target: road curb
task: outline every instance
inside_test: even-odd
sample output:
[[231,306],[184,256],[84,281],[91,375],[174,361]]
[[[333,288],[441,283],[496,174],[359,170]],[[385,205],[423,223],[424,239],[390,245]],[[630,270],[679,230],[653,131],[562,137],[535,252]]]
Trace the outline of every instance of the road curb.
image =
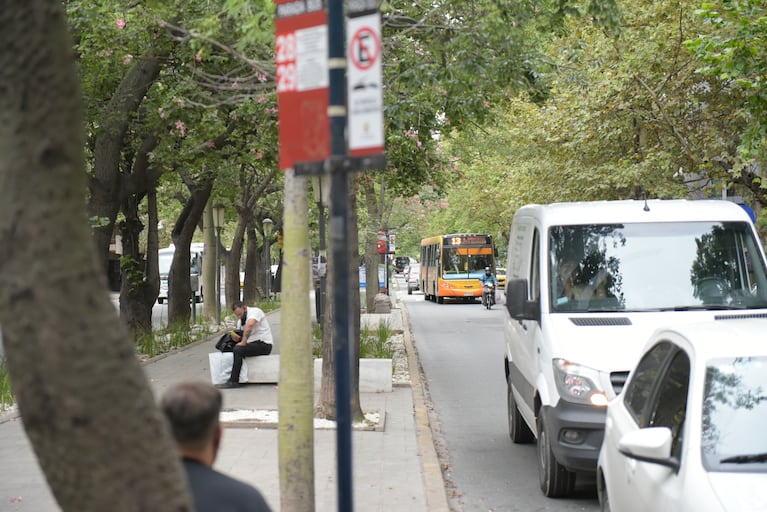
[[404,341],[407,353],[416,425],[416,442],[420,458],[427,508],[431,512],[450,512],[447,496],[445,482],[442,474],[441,467],[434,443],[420,375],[420,369],[412,339],[407,308],[404,302],[399,302],[403,319],[403,331]]

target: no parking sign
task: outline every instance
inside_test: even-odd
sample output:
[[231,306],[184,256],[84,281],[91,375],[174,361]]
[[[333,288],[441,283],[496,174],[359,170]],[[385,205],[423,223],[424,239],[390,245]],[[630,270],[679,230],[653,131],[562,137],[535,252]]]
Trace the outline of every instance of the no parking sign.
[[380,13],[376,13],[348,18],[346,31],[348,54],[347,81],[348,134],[349,152],[350,156],[365,156],[383,153],[384,143],[381,50],[381,34]]

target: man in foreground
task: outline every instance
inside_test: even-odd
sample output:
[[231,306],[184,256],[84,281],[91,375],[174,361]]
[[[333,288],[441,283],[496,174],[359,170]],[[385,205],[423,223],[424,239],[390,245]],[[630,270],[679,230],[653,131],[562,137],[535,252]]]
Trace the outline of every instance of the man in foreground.
[[184,467],[197,512],[270,512],[270,508],[259,491],[249,485],[216,471],[212,467],[218,452],[223,430],[219,421],[219,416],[222,406],[221,392],[213,386],[204,382],[183,382],[175,385],[166,391],[161,400],[161,408],[166,417],[182,458]]

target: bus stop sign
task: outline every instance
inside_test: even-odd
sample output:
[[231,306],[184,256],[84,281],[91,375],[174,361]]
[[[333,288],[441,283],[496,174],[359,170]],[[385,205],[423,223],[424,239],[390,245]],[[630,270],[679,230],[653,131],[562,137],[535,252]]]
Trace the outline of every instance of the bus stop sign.
[[279,167],[284,170],[295,166],[297,162],[322,161],[330,156],[329,122],[327,113],[329,77],[328,68],[328,44],[327,13],[322,0],[277,0],[277,9],[275,49],[276,80],[279,116]]

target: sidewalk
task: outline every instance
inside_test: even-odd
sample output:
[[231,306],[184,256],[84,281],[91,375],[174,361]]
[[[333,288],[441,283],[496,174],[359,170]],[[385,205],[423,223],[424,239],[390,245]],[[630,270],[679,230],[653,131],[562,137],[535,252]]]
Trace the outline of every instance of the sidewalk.
[[[353,431],[352,437],[354,486],[353,507],[360,511],[388,511],[392,510],[449,512],[444,485],[429,426],[405,310],[392,309],[393,322],[403,326],[410,365],[411,386],[396,386],[391,393],[360,393],[360,400],[364,413],[378,411],[383,421],[376,430]],[[0,414],[0,511],[59,512],[37,463],[19,419]],[[226,428],[215,468],[256,486],[264,495],[275,512],[280,510],[278,454],[278,430],[272,426],[257,428]],[[184,380],[209,380],[208,353],[214,351],[215,337],[149,361],[144,367],[153,391],[158,398],[173,383]],[[331,428],[314,428],[315,502],[317,511],[337,511],[336,430]],[[278,410],[277,385],[250,384],[241,388],[224,390],[224,409]],[[274,354],[279,352],[281,312],[275,311],[268,315],[276,341]]]

